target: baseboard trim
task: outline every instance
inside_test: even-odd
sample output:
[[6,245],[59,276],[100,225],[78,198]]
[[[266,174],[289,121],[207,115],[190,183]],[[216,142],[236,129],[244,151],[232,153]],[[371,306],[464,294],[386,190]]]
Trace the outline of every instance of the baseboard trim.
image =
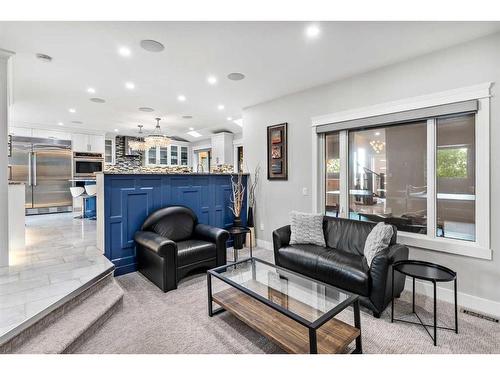
[[[459,292],[457,293],[458,305],[469,309],[475,311],[490,315],[495,317],[499,317],[500,306],[500,302],[490,300],[464,293]],[[433,287],[431,283],[425,282],[420,280],[416,280],[415,287],[416,293],[424,295],[433,299]],[[437,289],[437,299],[449,303],[454,303],[454,295],[453,290],[438,286]],[[405,290],[412,291],[412,278],[408,276],[405,285]]]
[[272,242],[259,239],[257,239],[257,247],[266,249],[267,250],[273,250],[273,246]]

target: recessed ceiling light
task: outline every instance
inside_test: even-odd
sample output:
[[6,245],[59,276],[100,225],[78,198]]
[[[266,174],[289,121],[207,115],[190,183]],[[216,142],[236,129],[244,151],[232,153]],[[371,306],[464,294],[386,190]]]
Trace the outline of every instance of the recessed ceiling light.
[[48,55],[40,53],[37,53],[36,55],[36,59],[37,58],[45,62],[50,62],[52,61],[52,57]]
[[194,131],[191,131],[187,132],[187,134],[195,138],[201,137],[201,134],[199,132],[192,130]]
[[67,110],[71,113],[76,113],[76,109],[72,108],[70,108]]
[[135,88],[135,84],[132,82],[126,82],[125,85],[126,88],[130,90],[133,90]]
[[234,123],[241,127],[243,127],[243,121],[240,117],[240,119],[237,119],[233,121]]
[[375,135],[376,136],[380,136],[380,132],[376,132]]
[[245,77],[245,75],[241,73],[237,72],[233,72],[233,73],[228,74],[227,78],[231,80],[236,81],[243,80]]
[[87,89],[88,94],[89,93],[94,94],[96,91],[94,88],[90,87]]
[[159,52],[163,51],[165,47],[164,46],[163,44],[157,41],[153,40],[141,40],[140,45],[142,48],[150,52]]
[[182,118],[185,119],[191,119],[194,117],[191,115],[183,115]]
[[221,104],[220,103],[217,107],[217,109],[221,111],[222,110],[224,110],[225,106]]
[[140,110],[138,111],[147,112],[153,112],[154,110],[153,108],[147,107],[142,107],[138,108]]
[[192,131],[195,129],[192,127],[190,127],[189,130]]
[[129,57],[131,54],[131,50],[127,47],[123,46],[119,48],[118,51],[119,54],[124,57]]
[[105,100],[101,98],[90,98],[90,102],[91,101],[95,103],[105,103]]
[[211,75],[207,77],[207,82],[211,85],[215,85],[217,82],[217,78],[215,76]]
[[118,129],[114,129],[115,132],[118,132]]
[[70,121],[74,124],[83,124],[83,122],[81,121],[74,120],[76,121]]
[[227,117],[227,121],[232,121],[232,117]]
[[180,95],[177,97],[178,101],[184,102],[185,100],[186,102],[186,97],[184,95]]
[[307,37],[312,38],[316,38],[320,33],[321,32],[319,27],[316,25],[309,25],[306,29],[305,34],[306,32]]
[[58,123],[59,126],[63,126],[65,124],[62,122],[58,122]]

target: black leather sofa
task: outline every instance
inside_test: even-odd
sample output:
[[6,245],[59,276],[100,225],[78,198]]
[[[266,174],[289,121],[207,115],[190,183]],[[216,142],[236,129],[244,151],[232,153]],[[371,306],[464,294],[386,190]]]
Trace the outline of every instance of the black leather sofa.
[[140,272],[165,292],[176,289],[178,281],[192,271],[199,268],[206,269],[226,264],[226,242],[230,236],[226,230],[198,223],[196,215],[190,208],[182,206],[170,206],[156,211],[149,216],[142,225],[141,230],[135,233],[137,266]]
[[[273,240],[275,261],[277,265],[305,275],[359,295],[361,304],[373,311],[373,315],[378,318],[391,301],[392,275],[392,264],[396,261],[408,259],[409,250],[406,246],[396,243],[396,226],[389,246],[376,256],[369,267],[363,253],[366,239],[371,230],[377,224],[369,222],[330,217],[324,217],[323,224],[326,247],[307,244],[289,245],[291,229],[289,225],[278,229],[273,232]],[[404,288],[405,276],[396,272],[395,277],[395,295],[399,296]]]

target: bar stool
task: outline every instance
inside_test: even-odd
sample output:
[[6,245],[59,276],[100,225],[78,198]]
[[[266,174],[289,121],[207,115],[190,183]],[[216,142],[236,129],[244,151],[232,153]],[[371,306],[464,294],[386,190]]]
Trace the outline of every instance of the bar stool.
[[84,205],[85,195],[85,189],[82,187],[70,187],[70,192],[73,198],[74,199],[82,197],[82,204],[81,215],[79,216],[72,216],[76,219],[83,219],[85,215],[84,214],[84,209],[85,203]]
[[[85,200],[93,197],[96,196],[97,190],[97,185],[95,184],[91,184],[93,185],[85,185],[85,189],[87,196],[83,199]],[[89,217],[89,219],[94,220],[96,220],[96,216],[92,216],[94,217]],[[96,215],[97,213],[97,206],[96,208]]]

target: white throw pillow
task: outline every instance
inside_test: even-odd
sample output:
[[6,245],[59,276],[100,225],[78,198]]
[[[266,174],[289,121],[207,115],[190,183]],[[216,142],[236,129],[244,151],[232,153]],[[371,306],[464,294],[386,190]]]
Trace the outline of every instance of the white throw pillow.
[[323,229],[323,214],[312,214],[293,211],[290,213],[291,231],[290,244],[312,244],[326,247]]
[[389,246],[393,233],[393,229],[391,225],[387,225],[381,222],[379,222],[371,231],[367,237],[364,248],[364,255],[366,258],[369,267],[371,267],[372,261],[378,253]]

